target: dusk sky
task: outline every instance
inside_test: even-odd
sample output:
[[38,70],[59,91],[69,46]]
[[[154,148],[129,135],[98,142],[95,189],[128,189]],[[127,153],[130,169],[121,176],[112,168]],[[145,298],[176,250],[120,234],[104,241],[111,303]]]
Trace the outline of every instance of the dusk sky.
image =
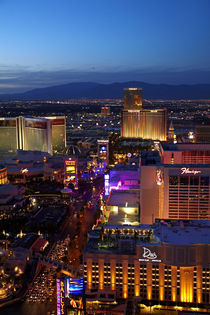
[[42,87],[76,81],[110,82],[136,80],[152,83],[169,83],[173,84],[188,83],[210,83],[210,0],[77,0],[0,0],[0,93],[10,93],[27,90],[37,87]]

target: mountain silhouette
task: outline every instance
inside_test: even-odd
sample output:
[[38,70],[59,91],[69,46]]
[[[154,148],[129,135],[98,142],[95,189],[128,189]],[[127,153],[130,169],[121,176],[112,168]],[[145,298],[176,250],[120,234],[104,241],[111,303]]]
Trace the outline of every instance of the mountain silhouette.
[[26,92],[17,94],[4,94],[0,95],[0,100],[15,100],[13,99],[22,100],[55,100],[78,99],[84,98],[91,99],[102,99],[111,98],[109,99],[123,98],[123,89],[131,87],[136,88],[143,88],[143,98],[154,99],[210,99],[210,84],[179,85],[155,84],[151,84],[143,82],[135,81],[105,84],[90,82],[82,82],[72,83],[30,90]]

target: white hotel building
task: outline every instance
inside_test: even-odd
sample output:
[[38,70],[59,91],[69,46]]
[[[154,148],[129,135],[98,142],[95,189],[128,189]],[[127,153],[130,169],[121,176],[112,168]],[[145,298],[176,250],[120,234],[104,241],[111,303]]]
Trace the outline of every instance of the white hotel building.
[[143,224],[152,224],[156,218],[169,219],[185,219],[206,220],[210,220],[210,144],[161,144],[158,151],[152,151],[142,152],[140,174],[140,209],[141,207],[140,222]]

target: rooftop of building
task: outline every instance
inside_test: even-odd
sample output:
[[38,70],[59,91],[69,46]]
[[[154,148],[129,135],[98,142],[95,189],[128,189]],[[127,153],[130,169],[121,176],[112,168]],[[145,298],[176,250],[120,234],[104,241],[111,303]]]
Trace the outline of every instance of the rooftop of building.
[[200,244],[210,244],[210,221],[200,220],[178,220],[180,221],[174,220],[162,220],[162,222],[156,222],[154,230],[154,234],[159,238],[160,238],[161,242],[173,244],[185,245]]
[[141,165],[162,165],[162,162],[158,151],[142,151],[141,154]]
[[[189,167],[200,168],[209,168],[210,166],[210,164],[192,164],[188,163],[176,164],[168,164],[162,163],[161,158],[159,154],[159,151],[142,151],[141,154],[141,166],[161,166],[173,168],[180,168],[185,167],[189,165]],[[209,151],[210,149],[210,144],[209,146]],[[173,150],[171,151],[176,151],[174,150]]]
[[164,152],[165,151],[210,151],[210,143],[179,143],[175,144],[171,143],[161,142],[161,146]]
[[107,204],[107,206],[112,206],[125,207],[129,208],[130,207],[138,207],[139,205],[139,191],[137,190],[112,190],[109,198]]
[[21,191],[23,192],[25,191],[21,189],[20,191],[17,186],[10,184],[2,184],[4,185],[0,185],[0,196],[2,196],[4,194],[12,194],[17,193]]
[[142,88],[124,88],[124,91],[140,91],[138,90],[142,91]]
[[114,168],[112,168],[110,172],[119,171],[137,171],[138,169],[138,165],[134,164],[135,165],[131,164],[122,164],[121,163],[117,164]]
[[19,247],[27,249],[31,249],[31,248],[36,242],[39,238],[39,235],[32,233],[30,234],[28,234],[24,236],[23,237],[18,239],[13,245],[14,249],[16,247]]
[[142,228],[136,230],[136,226],[132,226],[128,225],[124,226],[120,225],[105,225],[104,230],[98,231],[92,231],[89,233],[89,237],[87,245],[85,251],[88,252],[102,254],[117,254],[122,255],[120,254],[136,255],[136,245],[147,245],[149,244],[155,246],[160,246],[160,241],[154,237],[152,229]]
[[132,226],[128,225],[124,226],[120,225],[106,225],[99,231],[91,231],[89,234],[89,239],[86,248],[86,252],[100,253],[125,254],[135,254],[136,250],[136,246],[152,245],[153,246],[161,246],[162,243],[166,243],[174,245],[206,245],[210,244],[210,221],[196,220],[162,220],[158,219],[153,225],[144,225]]

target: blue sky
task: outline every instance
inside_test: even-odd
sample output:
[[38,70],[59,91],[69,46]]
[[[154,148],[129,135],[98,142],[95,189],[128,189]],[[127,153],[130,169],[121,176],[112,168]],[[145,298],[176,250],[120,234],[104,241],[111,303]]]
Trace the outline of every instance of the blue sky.
[[83,0],[0,0],[0,93],[27,90],[34,87],[65,83],[73,81],[91,81],[106,82],[132,80],[138,80],[154,83],[210,83],[210,0]]

